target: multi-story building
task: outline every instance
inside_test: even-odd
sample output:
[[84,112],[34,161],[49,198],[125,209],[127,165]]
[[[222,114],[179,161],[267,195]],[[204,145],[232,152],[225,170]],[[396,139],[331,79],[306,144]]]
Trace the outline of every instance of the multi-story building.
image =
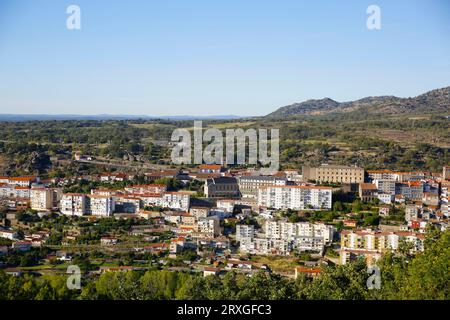
[[314,186],[272,186],[270,187],[264,187],[259,189],[258,198],[258,205],[271,208],[280,209],[307,210],[331,209],[332,203],[332,187]]
[[216,237],[221,234],[220,221],[218,217],[214,216],[210,216],[210,217],[203,218],[199,218],[197,222],[196,231],[197,232],[202,236],[199,237],[212,238]]
[[442,179],[445,180],[450,181],[450,166],[444,166],[443,169]]
[[161,194],[144,194],[140,195],[133,194],[133,196],[140,198],[142,201],[144,206],[156,206],[173,209],[184,211],[188,211],[190,206],[190,194],[186,192],[165,192]]
[[261,254],[290,254],[291,251],[295,250],[300,252],[305,251],[323,252],[325,246],[331,244],[336,229],[332,226],[323,224],[301,223],[293,223],[281,221],[266,221],[264,227],[265,235],[256,237],[254,230],[251,226],[245,226],[241,225],[237,231],[236,238],[240,243],[240,251],[244,253]]
[[315,224],[307,222],[302,222],[294,223],[282,221],[266,221],[264,228],[266,237],[274,239],[285,239],[291,241],[299,238],[310,237],[317,237],[322,239],[322,245],[326,245],[332,242],[335,229],[332,225],[319,224]]
[[395,196],[395,195],[388,193],[386,193],[378,191],[376,195],[378,199],[379,199],[382,204],[390,204],[394,202]]
[[254,238],[255,236],[255,227],[252,225],[246,225],[238,224],[240,225],[236,225],[236,241],[241,241],[241,239],[246,238]]
[[113,197],[115,206],[115,212],[126,213],[137,213],[141,207],[141,200],[139,197],[127,195],[119,195],[121,196],[117,196]]
[[240,252],[244,253],[255,254],[261,254],[288,255],[292,250],[292,243],[289,241],[281,239],[256,238],[242,238],[240,242]]
[[274,186],[282,186],[286,185],[287,181],[286,177],[268,176],[243,176],[238,179],[239,190],[243,198],[250,198],[257,199],[258,195],[258,189],[263,187]]
[[421,181],[410,181],[406,182],[400,183],[400,189],[399,193],[403,196],[406,201],[422,201],[424,194],[424,183]]
[[37,188],[32,188],[31,190],[30,197],[31,209],[40,211],[43,210],[49,210],[53,208],[53,190],[47,188],[41,187]]
[[376,180],[384,180],[399,181],[399,177],[398,173],[390,170],[369,170],[367,171],[369,179],[373,181]]
[[343,230],[341,233],[341,244],[340,261],[342,265],[348,262],[354,257],[365,257],[367,264],[373,264],[375,260],[379,259],[384,252],[389,251],[397,251],[401,242],[404,241],[412,245],[412,252],[424,250],[424,235],[419,233],[405,231],[393,232],[386,232],[376,231],[369,229],[363,230]]
[[318,167],[312,167],[302,166],[302,175],[304,180],[312,180],[319,181],[322,183],[326,182],[331,183],[364,183],[364,169],[356,166],[348,166],[328,165],[324,164]]
[[445,217],[450,217],[450,181],[442,181],[441,184],[441,193],[440,197],[441,207],[441,211]]
[[410,204],[411,205],[406,205],[405,212],[405,221],[410,222],[408,221],[416,220],[418,219],[418,215],[419,211],[418,207],[416,205]]
[[238,183],[236,178],[232,177],[221,177],[217,178],[211,178],[206,180],[204,187],[204,193],[207,198],[235,198],[240,196],[239,188]]
[[167,191],[167,186],[163,184],[147,184],[145,185],[137,185],[125,187],[125,191],[128,193],[135,194],[158,194],[163,193]]
[[7,183],[10,185],[14,186],[27,187],[29,188],[33,182],[39,182],[39,178],[35,176],[22,176],[20,177],[13,177],[9,178]]
[[190,202],[190,194],[186,192],[165,192],[162,196],[162,206],[165,207],[178,210],[187,211],[189,210]]
[[89,195],[87,198],[87,213],[95,216],[108,217],[113,215],[115,208],[115,203],[113,198],[112,197],[97,195]]
[[209,207],[197,206],[190,206],[189,212],[197,218],[204,218],[209,216],[210,214],[210,209]]
[[12,192],[12,196],[15,198],[30,198],[30,188],[27,186],[21,186],[17,185],[13,187]]
[[62,195],[61,199],[60,204],[61,213],[65,215],[74,216],[82,216],[87,214],[87,206],[86,195],[77,193],[67,193]]
[[225,212],[231,213],[234,211],[236,199],[220,199],[216,201],[216,208]]
[[375,200],[373,199],[377,198],[377,188],[375,184],[369,183],[363,183],[359,184],[359,196],[362,202],[369,202]]
[[374,179],[373,182],[378,190],[384,193],[394,195],[398,193],[398,186],[397,182],[393,180],[379,179]]

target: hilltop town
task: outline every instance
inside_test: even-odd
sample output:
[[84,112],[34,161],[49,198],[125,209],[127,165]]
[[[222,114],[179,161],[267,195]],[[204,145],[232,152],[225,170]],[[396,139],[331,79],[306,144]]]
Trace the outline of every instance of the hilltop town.
[[[425,234],[430,227],[443,231],[449,228],[449,206],[450,166],[444,166],[441,172],[401,172],[389,170],[366,170],[360,166],[325,165],[280,171],[273,175],[261,175],[256,168],[236,168],[219,165],[201,165],[193,169],[171,168],[150,171],[139,177],[125,172],[111,172],[81,176],[41,179],[37,176],[0,176],[0,266],[6,273],[18,276],[27,273],[37,275],[64,274],[67,267],[75,262],[89,264],[87,271],[93,275],[110,271],[164,269],[219,276],[231,271],[251,275],[258,272],[276,273],[284,277],[294,278],[301,274],[311,277],[319,276],[323,266],[342,265],[361,259],[368,265],[374,265],[384,253],[406,251],[413,255],[425,250]],[[88,158],[77,153],[76,160]]]

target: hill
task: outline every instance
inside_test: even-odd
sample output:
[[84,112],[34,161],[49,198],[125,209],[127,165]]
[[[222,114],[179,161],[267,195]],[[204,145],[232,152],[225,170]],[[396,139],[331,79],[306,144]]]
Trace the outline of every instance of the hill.
[[373,114],[402,114],[406,113],[415,114],[437,114],[446,115],[450,114],[450,87],[447,87],[439,89],[433,90],[421,95],[410,98],[401,98],[393,96],[388,96],[368,97],[354,101],[346,102],[338,102],[329,98],[317,100],[309,100],[282,107],[266,116],[273,118],[282,118],[287,116],[300,115],[313,115],[333,113],[338,113],[361,112]]

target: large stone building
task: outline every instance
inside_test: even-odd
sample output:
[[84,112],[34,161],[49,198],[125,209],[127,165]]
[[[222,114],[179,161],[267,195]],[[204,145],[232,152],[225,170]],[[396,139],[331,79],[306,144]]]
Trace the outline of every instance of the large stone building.
[[211,178],[206,180],[204,187],[204,193],[207,198],[232,198],[239,197],[240,195],[238,183],[236,178],[232,177],[221,177],[217,178]]
[[318,181],[322,183],[364,183],[364,169],[359,167],[353,166],[322,165],[318,167],[312,167],[302,166],[302,175],[304,180],[313,180]]

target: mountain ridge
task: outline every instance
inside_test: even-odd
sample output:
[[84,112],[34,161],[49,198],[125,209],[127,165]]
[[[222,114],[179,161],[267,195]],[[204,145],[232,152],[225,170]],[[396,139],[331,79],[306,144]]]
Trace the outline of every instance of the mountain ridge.
[[299,115],[316,115],[332,113],[344,113],[362,111],[374,114],[420,113],[450,113],[450,86],[442,88],[435,89],[414,97],[404,98],[393,96],[371,96],[352,101],[344,102],[339,102],[330,98],[316,99],[311,99],[298,103],[296,103],[281,107],[265,117],[274,118]]

